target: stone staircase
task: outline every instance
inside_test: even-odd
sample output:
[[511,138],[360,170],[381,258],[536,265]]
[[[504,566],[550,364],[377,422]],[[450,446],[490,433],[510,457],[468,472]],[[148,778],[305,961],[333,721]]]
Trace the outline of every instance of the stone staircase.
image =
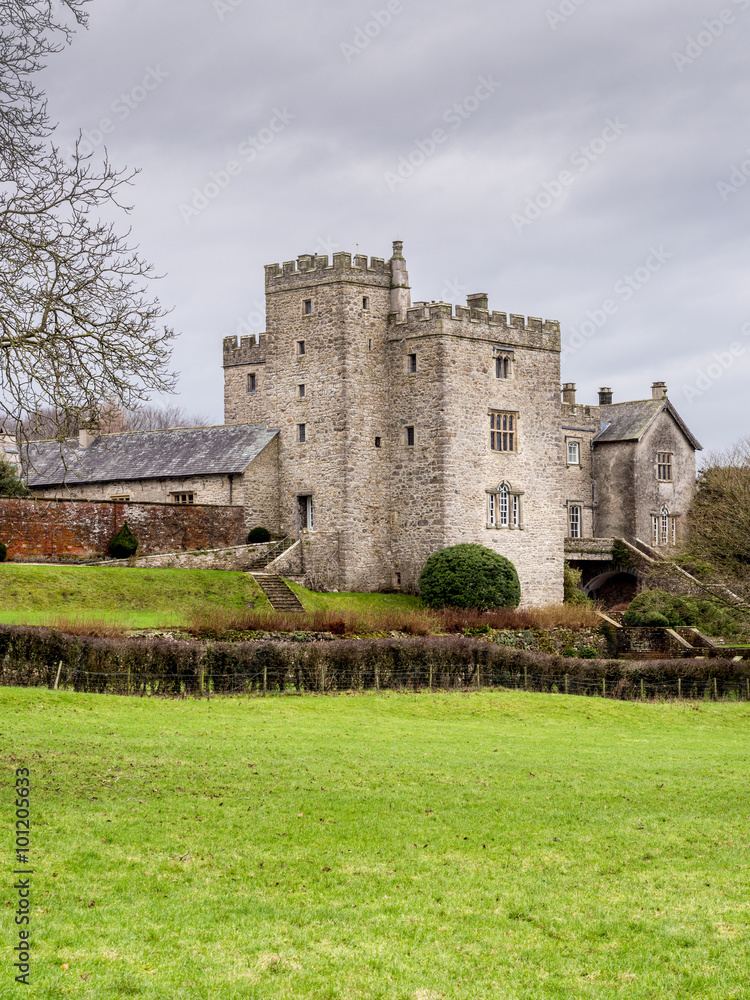
[[298,613],[305,610],[297,597],[282,578],[275,574],[252,571],[251,575],[267,597],[273,609],[280,612]]

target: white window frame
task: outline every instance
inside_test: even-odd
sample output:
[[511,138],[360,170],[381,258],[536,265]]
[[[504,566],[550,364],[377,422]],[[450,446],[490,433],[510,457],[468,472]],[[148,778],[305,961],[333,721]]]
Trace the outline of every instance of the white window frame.
[[487,495],[487,527],[495,529],[523,529],[523,510],[521,498],[522,492],[513,488],[509,483],[503,482],[494,488],[486,491]]
[[572,539],[581,539],[583,535],[582,513],[583,509],[581,504],[570,504],[568,507],[568,536]]
[[[567,462],[568,466],[576,466],[580,467],[581,463],[581,442],[578,440],[567,440]],[[575,457],[570,457],[573,453]]]

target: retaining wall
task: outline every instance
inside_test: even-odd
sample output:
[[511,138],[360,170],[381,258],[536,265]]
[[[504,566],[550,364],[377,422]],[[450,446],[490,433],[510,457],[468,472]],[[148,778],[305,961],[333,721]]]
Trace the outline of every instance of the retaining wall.
[[78,561],[101,558],[106,555],[108,542],[126,520],[139,541],[139,555],[200,549],[214,549],[241,545],[245,540],[244,508],[238,506],[192,505],[51,499],[0,498],[0,539],[8,547],[8,559],[12,561]]

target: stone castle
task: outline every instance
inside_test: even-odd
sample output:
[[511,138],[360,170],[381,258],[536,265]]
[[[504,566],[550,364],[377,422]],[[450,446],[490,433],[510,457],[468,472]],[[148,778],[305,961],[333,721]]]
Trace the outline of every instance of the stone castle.
[[664,383],[653,383],[651,400],[613,404],[611,389],[601,389],[598,407],[576,405],[574,384],[566,384],[560,399],[560,328],[558,322],[489,310],[487,294],[469,295],[466,306],[413,301],[401,242],[395,242],[391,260],[342,253],[326,256],[301,255],[296,261],[266,266],[267,330],[258,337],[228,338],[223,343],[226,424],[262,424],[278,430],[279,522],[271,527],[282,533],[303,533],[307,574],[344,590],[415,590],[421,568],[431,552],[459,542],[478,542],[507,556],[518,569],[526,605],[561,601],[565,540],[607,536],[642,538],[657,545],[676,545],[695,482],[695,449],[700,447],[669,402]]
[[[423,564],[434,551],[461,542],[478,542],[508,557],[519,571],[523,604],[557,603],[562,600],[564,559],[587,560],[586,540],[621,538],[654,547],[678,545],[695,483],[695,452],[700,446],[668,400],[665,383],[654,382],[649,399],[615,404],[610,388],[600,390],[598,405],[579,405],[572,382],[560,387],[560,328],[557,322],[489,310],[487,294],[469,294],[466,306],[412,300],[402,243],[395,242],[391,260],[339,253],[328,256],[301,255],[296,261],[266,266],[266,331],[258,336],[224,339],[225,425],[112,435],[85,429],[62,461],[56,441],[36,445],[28,483],[38,496],[117,501],[242,506],[247,527],[263,525],[276,535],[300,538],[292,568],[314,586],[350,591],[415,590]],[[601,597],[599,588],[612,574],[610,545],[593,546],[600,566],[585,566],[589,592]]]

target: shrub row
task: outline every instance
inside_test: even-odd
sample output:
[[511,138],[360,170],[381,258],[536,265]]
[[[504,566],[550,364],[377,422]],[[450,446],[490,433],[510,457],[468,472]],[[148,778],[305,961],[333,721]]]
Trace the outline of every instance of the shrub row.
[[157,638],[116,639],[92,636],[72,636],[46,629],[0,626],[0,683],[5,685],[59,687],[84,692],[169,696],[260,691],[326,691],[368,689],[466,689],[482,687],[505,687],[634,698],[679,691],[685,696],[750,697],[750,665],[721,660],[616,661],[567,658],[531,652],[458,636],[413,639],[382,639],[300,643],[291,642],[197,643]]

